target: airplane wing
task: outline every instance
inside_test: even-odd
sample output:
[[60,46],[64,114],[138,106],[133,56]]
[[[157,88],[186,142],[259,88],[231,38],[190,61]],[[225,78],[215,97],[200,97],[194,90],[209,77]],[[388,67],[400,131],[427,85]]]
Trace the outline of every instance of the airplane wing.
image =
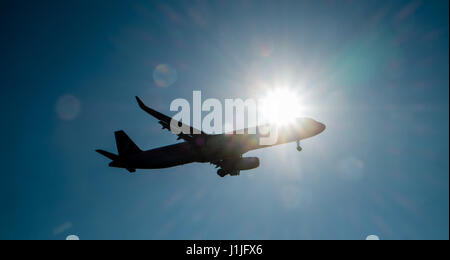
[[[159,124],[161,124],[163,129],[166,129],[172,132],[171,129],[171,122],[179,127],[182,132],[178,134],[178,140],[182,139],[186,141],[191,141],[194,139],[195,135],[194,133],[200,133],[197,135],[207,135],[207,134],[191,126],[184,124],[183,123],[172,119],[172,118],[165,115],[157,111],[146,106],[139,97],[135,96],[140,108],[157,119],[159,120]],[[188,134],[183,134],[185,133],[190,133]]]

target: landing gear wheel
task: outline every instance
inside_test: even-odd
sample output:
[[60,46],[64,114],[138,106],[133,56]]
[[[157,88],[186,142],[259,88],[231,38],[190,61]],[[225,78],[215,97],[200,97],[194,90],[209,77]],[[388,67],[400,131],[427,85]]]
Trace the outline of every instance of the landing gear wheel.
[[219,169],[217,172],[218,175],[223,178],[224,177],[227,175],[226,171],[222,169]]
[[298,152],[302,151],[302,147],[300,146],[300,142],[301,141],[297,140],[297,151],[300,151]]

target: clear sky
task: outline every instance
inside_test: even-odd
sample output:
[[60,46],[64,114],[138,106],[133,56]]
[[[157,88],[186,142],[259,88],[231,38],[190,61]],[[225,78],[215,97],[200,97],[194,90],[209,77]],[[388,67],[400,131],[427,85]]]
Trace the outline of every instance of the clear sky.
[[[449,1],[443,1],[210,1],[8,1],[0,1],[0,65],[1,105],[0,239],[64,239],[71,233],[83,239],[364,239],[369,235],[376,235],[383,239],[449,239]],[[177,139],[167,131],[162,131],[156,121],[137,107],[133,96],[138,95],[150,106],[170,115],[169,103],[176,98],[192,99],[192,90],[201,90],[204,98],[257,98],[277,83],[299,91],[310,116],[328,126],[325,132],[303,143],[303,152],[297,153],[294,143],[249,153],[260,158],[262,166],[238,177],[219,178],[213,166],[206,164],[194,164],[163,170],[141,170],[130,176],[125,170],[106,167],[109,161],[93,151],[98,148],[115,151],[113,131],[124,129],[143,150],[174,143]],[[157,72],[159,64],[169,64],[170,78]]]

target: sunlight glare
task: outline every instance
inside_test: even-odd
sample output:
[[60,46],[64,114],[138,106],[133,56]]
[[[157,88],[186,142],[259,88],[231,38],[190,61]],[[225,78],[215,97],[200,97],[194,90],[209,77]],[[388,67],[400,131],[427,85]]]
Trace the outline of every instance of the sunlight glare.
[[287,88],[278,88],[269,92],[266,97],[262,99],[259,107],[263,121],[270,124],[275,124],[280,126],[289,124],[293,122],[300,114],[300,99],[297,93]]

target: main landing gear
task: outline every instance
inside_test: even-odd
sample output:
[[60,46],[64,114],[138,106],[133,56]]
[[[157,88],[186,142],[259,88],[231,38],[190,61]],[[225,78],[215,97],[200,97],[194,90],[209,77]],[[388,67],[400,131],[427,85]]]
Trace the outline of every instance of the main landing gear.
[[296,150],[297,148],[297,151],[300,151],[298,152],[302,151],[302,147],[300,145],[300,140],[297,140],[296,142],[297,146]]
[[239,176],[240,174],[240,170],[234,170],[227,172],[227,171],[223,169],[219,169],[217,172],[218,175],[223,178],[224,177],[229,174],[231,176]]
[[217,172],[218,175],[223,178],[224,177],[228,174],[227,173],[224,169],[219,169]]

